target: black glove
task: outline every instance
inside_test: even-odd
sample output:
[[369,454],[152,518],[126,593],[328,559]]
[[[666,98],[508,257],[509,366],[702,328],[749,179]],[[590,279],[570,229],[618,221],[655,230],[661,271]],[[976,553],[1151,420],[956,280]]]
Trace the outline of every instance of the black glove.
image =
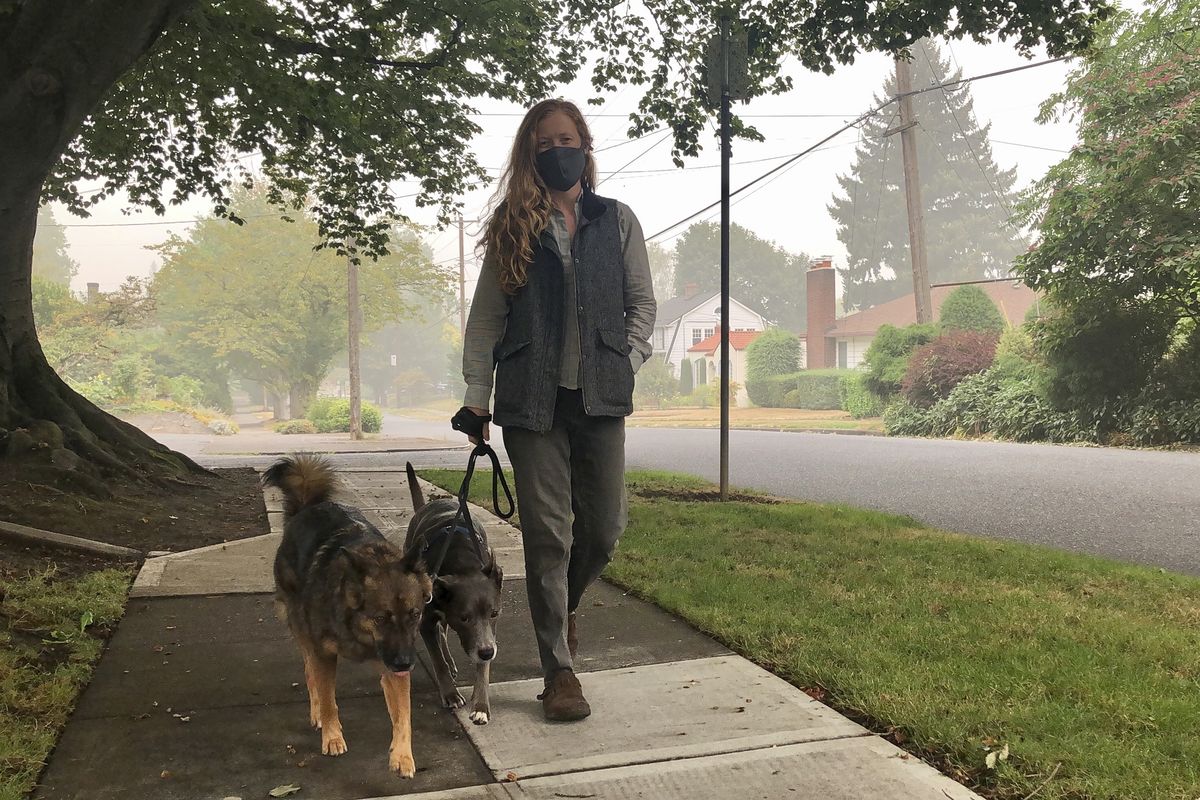
[[492,418],[490,414],[479,416],[464,405],[451,419],[452,428],[477,439],[482,439],[483,428]]

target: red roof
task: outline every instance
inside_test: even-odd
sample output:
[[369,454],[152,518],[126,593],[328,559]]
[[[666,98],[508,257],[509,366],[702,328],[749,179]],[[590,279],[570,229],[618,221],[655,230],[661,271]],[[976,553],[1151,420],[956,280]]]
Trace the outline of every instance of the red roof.
[[[761,331],[747,331],[735,330],[730,333],[730,347],[736,350],[743,350],[763,332]],[[721,346],[721,335],[717,333],[688,348],[688,352],[707,353],[715,353]]]
[[[1020,325],[1029,309],[1038,301],[1038,295],[1032,289],[1010,278],[971,284],[944,284],[930,287],[935,320],[939,318],[941,305],[949,294],[960,285],[975,285],[984,291],[1011,325]],[[882,325],[889,324],[900,328],[917,322],[914,297],[910,294],[841,318],[824,334],[829,337],[871,336],[875,334]]]

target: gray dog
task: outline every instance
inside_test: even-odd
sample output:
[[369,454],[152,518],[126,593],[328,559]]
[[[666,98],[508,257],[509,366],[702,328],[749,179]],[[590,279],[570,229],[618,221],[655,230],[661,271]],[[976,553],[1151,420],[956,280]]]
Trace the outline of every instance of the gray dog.
[[[452,709],[466,704],[456,687],[457,668],[448,645],[447,628],[454,629],[467,656],[475,664],[475,678],[470,719],[477,725],[487,724],[490,716],[489,696],[490,664],[497,652],[495,629],[501,606],[502,571],[481,527],[472,521],[477,542],[453,528],[460,502],[455,498],[440,498],[426,502],[412,466],[409,462],[406,468],[415,513],[409,523],[405,544],[406,553],[420,550],[434,577],[432,600],[421,621],[421,634],[433,664],[443,704]],[[434,563],[439,557],[445,546],[445,557],[440,564]]]

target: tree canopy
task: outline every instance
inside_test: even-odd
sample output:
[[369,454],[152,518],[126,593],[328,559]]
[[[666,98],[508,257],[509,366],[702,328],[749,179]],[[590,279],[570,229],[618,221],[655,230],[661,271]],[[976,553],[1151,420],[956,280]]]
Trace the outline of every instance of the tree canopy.
[[[1013,191],[1015,169],[1001,169],[994,161],[989,140],[990,124],[980,126],[975,118],[969,84],[964,88],[938,90],[911,97],[918,128],[916,139],[926,237],[928,274],[931,283],[951,283],[1009,275],[1015,257],[1025,250],[1015,223],[1009,221],[1017,197]],[[909,294],[913,291],[904,175],[899,136],[884,133],[898,125],[898,112],[894,104],[864,122],[851,173],[839,177],[840,191],[828,207],[839,227],[838,237],[848,250],[848,264],[843,273],[845,307],[863,308]],[[924,39],[913,48],[913,86],[924,87],[962,78],[961,70],[952,70],[935,43]],[[894,73],[885,80],[878,102],[897,93]]]
[[[806,318],[806,273],[811,260],[807,254],[792,254],[775,243],[763,239],[740,225],[730,224],[730,257],[731,295],[782,327],[794,331],[803,331]],[[684,294],[688,284],[695,284],[700,291],[716,291],[720,286],[720,226],[711,222],[698,222],[686,229],[676,243],[674,279],[676,294]]]
[[1193,0],[1158,0],[1140,15],[1123,12],[1103,28],[1100,40],[1068,78],[1066,88],[1044,104],[1041,119],[1077,118],[1081,142],[1035,186],[1024,206],[1027,219],[1038,226],[1041,240],[1020,261],[1020,272],[1033,287],[1050,290],[1060,302],[1149,303],[1167,316],[1200,318],[1200,25],[1200,5]]
[[[347,337],[347,261],[328,250],[313,250],[319,242],[315,224],[305,216],[289,223],[270,215],[265,195],[240,191],[234,195],[235,212],[247,220],[244,226],[233,226],[216,219],[201,221],[185,238],[174,237],[159,249],[166,258],[152,285],[160,321],[182,348],[193,350],[208,363],[223,363],[235,374],[255,380],[282,396],[291,395],[293,416],[301,416],[336,355],[345,348]],[[445,278],[434,270],[419,241],[410,232],[392,236],[391,255],[362,263],[360,273],[364,330],[372,331],[410,311],[410,291],[441,286]]]
[[1117,424],[1125,408],[1174,400],[1195,402],[1200,396],[1196,365],[1200,347],[1200,95],[1200,5],[1194,0],[1157,0],[1139,14],[1123,12],[1102,28],[1096,45],[1068,79],[1066,88],[1043,106],[1043,119],[1078,119],[1080,143],[1032,189],[1023,207],[1028,220],[1041,229],[1038,244],[1020,259],[1019,272],[1029,285],[1047,291],[1054,309],[1040,325],[1040,343],[1052,370],[1051,395],[1060,404],[1094,415],[1101,427]]
[[[479,129],[469,116],[478,97],[524,103],[543,97],[584,70],[578,43],[592,43],[591,80],[597,91],[632,83],[644,89],[628,133],[638,137],[667,124],[673,133],[675,158],[697,154],[711,111],[704,93],[704,43],[718,30],[718,4],[646,0],[640,12],[598,0],[530,4],[521,0],[419,2],[356,0],[222,3],[142,0],[113,13],[104,28],[127,25],[130,33],[91,49],[131,60],[131,68],[120,71],[54,165],[45,191],[78,212],[118,192],[162,213],[164,179],[173,180],[170,203],[196,195],[212,198],[218,216],[230,214],[230,187],[249,178],[243,155],[260,155],[273,199],[299,205],[309,198],[321,235],[342,244],[358,237],[365,247],[382,247],[390,219],[399,215],[394,182],[410,179],[419,205],[439,205],[445,215],[467,185],[487,178],[467,146]],[[1009,40],[1024,53],[1043,40],[1051,53],[1072,52],[1088,43],[1092,23],[1108,13],[1104,0],[1085,0],[1066,8],[1039,0],[870,6],[848,15],[834,6],[773,0],[736,9],[750,40],[750,96],[784,92],[792,85],[780,70],[785,56],[795,55],[806,68],[828,72],[866,50],[898,50],[929,34]],[[20,56],[52,49],[53,65],[88,54],[67,52],[64,39],[27,40],[33,30],[81,28],[104,9],[75,7],[70,14],[12,2],[0,4],[0,49]],[[75,182],[83,174],[104,181],[102,190],[81,196]],[[152,45],[126,40],[157,16]],[[738,133],[756,138],[754,130],[735,122]]]

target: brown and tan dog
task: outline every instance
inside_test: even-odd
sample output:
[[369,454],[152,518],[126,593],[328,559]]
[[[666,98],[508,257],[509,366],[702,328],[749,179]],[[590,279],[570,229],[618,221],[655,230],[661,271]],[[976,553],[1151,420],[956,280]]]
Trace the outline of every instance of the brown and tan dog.
[[388,768],[407,779],[416,774],[411,742],[410,683],[423,611],[432,594],[432,583],[417,555],[407,557],[355,509],[330,500],[337,478],[328,461],[314,455],[280,459],[262,475],[264,484],[277,487],[284,493],[285,529],[274,563],[277,602],[302,653],[313,726],[321,730],[322,752],[335,757],[347,751],[334,695],[337,659],[374,662],[380,667],[382,688],[393,726]]

